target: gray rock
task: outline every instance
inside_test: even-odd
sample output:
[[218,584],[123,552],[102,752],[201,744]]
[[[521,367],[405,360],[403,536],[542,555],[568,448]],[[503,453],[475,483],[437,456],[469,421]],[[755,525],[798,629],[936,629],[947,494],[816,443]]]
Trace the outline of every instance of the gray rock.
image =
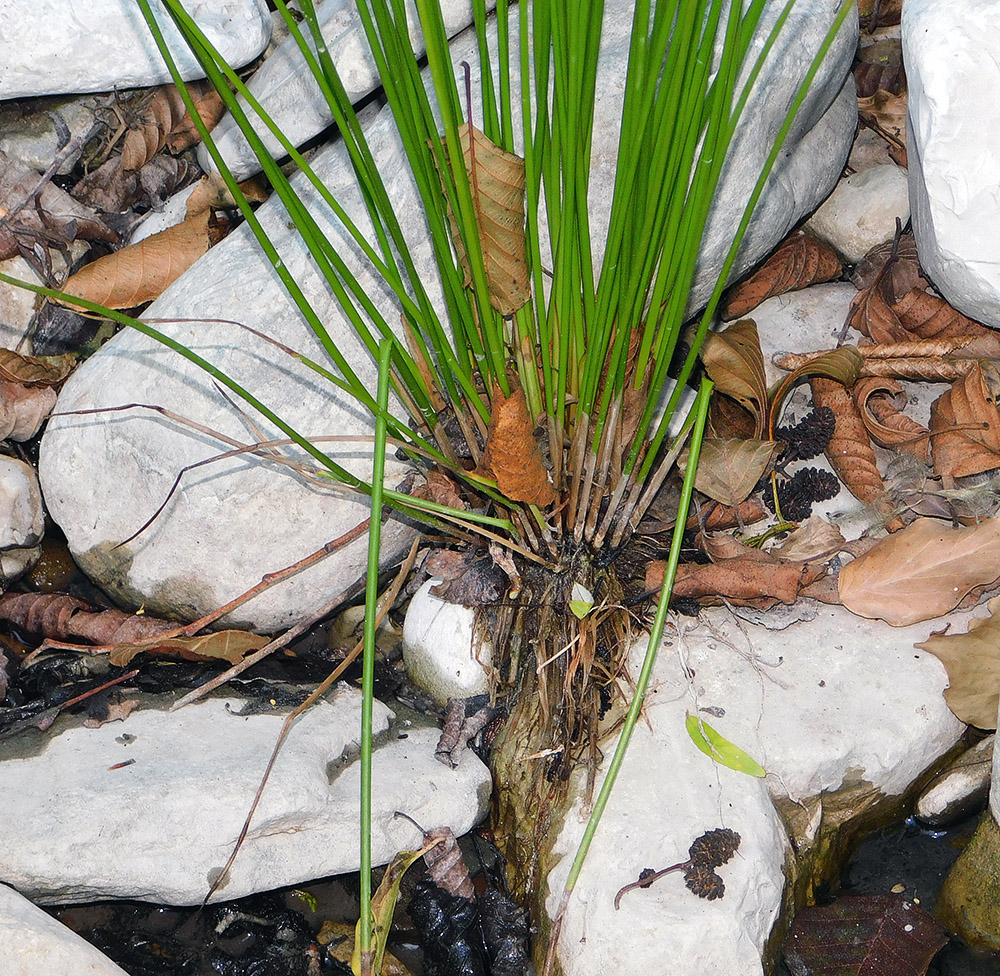
[[[70,98],[35,99],[27,109],[24,103],[0,106],[0,150],[41,172],[46,171],[65,144],[65,138],[84,137],[94,124],[94,113],[101,100],[93,95]],[[63,176],[71,171],[82,151],[82,143],[76,150],[66,155],[57,173]]]
[[[70,0],[4,0],[0,5],[0,99],[74,92],[92,92],[160,84],[171,80],[139,8],[132,0],[90,0],[83,9]],[[188,11],[211,42],[233,66],[242,66],[258,55],[266,46],[271,26],[265,0],[204,0]],[[205,76],[159,2],[153,8],[185,81]]]
[[[293,145],[300,145],[330,125],[333,119],[294,38],[288,36],[251,78],[248,89]],[[364,35],[355,0],[326,0],[316,6],[321,32],[350,98],[356,102],[380,85],[377,70]],[[213,131],[213,139],[230,169],[241,179],[260,171],[260,163],[228,112]],[[473,23],[472,0],[440,0],[441,14],[449,37]],[[411,41],[418,56],[425,50],[414,3],[409,0],[406,5]],[[285,153],[262,122],[258,127],[269,152],[280,158]],[[210,155],[204,147],[199,147],[199,162],[207,171],[215,168]],[[487,9],[495,7],[495,0],[488,0]]]
[[938,775],[921,794],[916,803],[915,814],[924,823],[938,827],[946,826],[979,810],[986,804],[990,791],[995,735],[990,735],[966,751]]
[[1000,87],[1000,25],[995,4],[962,0],[941,4],[931,0],[908,0],[902,18],[901,33],[908,86],[908,168],[913,225],[921,264],[945,298],[965,314],[994,327],[1000,327],[1000,242],[996,233],[1000,212],[1000,137],[989,93]]
[[38,480],[32,466],[15,458],[1,456],[0,461],[0,576],[6,583],[23,575],[35,564],[40,556],[38,545],[44,533],[45,516]]
[[[566,976],[611,972],[631,976],[663,971],[662,959],[684,959],[684,972],[749,976],[763,972],[761,956],[781,907],[786,836],[768,797],[817,807],[814,832],[819,831],[823,807],[840,790],[863,784],[871,797],[896,797],[957,742],[964,728],[944,703],[945,671],[934,657],[914,650],[913,644],[941,626],[941,620],[897,629],[855,617],[843,608],[817,605],[817,617],[775,632],[741,624],[724,610],[703,611],[704,624],[679,618],[660,648],[640,722],[570,902],[560,941],[559,961]],[[648,866],[660,868],[686,859],[687,846],[704,831],[725,826],[742,834],[738,855],[717,870],[725,884],[725,898],[705,903],[686,890],[679,874],[667,876],[648,889],[628,892],[615,913],[614,893]],[[715,764],[698,750],[685,732],[685,712],[697,714],[763,765],[768,774],[764,782]],[[546,910],[553,914],[586,821],[576,815],[579,800],[559,829],[552,854],[563,857],[549,875]],[[633,648],[631,667],[636,676],[646,641]],[[807,848],[816,835],[796,838]],[[608,758],[614,743],[601,746]]]
[[129,976],[102,953],[7,885],[0,884],[0,970],[7,976],[41,976],[51,974],[62,976]]
[[[55,737],[39,755],[0,760],[0,790],[5,798],[0,818],[5,843],[0,851],[0,876],[38,903],[55,904],[106,898],[127,898],[181,905],[200,903],[232,850],[283,722],[283,715],[269,713],[243,717],[233,713],[242,703],[213,698],[173,713],[144,710],[95,729],[73,728]],[[328,699],[316,704],[296,722],[283,745],[245,843],[218,898],[227,899],[358,869],[359,768],[356,760],[360,725],[360,693],[341,685]],[[438,729],[390,727],[391,711],[376,701],[373,727],[380,737],[373,759],[373,862],[386,863],[399,850],[413,846],[415,827],[393,815],[399,809],[424,824],[448,825],[461,835],[486,812],[490,789],[490,774],[474,755],[466,756],[455,771],[433,759]],[[135,764],[113,768],[127,759]]]
[[893,238],[897,218],[904,227],[910,216],[906,171],[892,164],[870,167],[841,180],[831,195],[806,224],[806,229],[832,246],[850,263],[856,263],[872,248]]
[[[260,460],[242,457],[185,474],[182,488],[150,528],[128,546],[114,548],[158,510],[180,470],[222,451],[222,446],[160,417],[134,410],[112,417],[61,417],[50,424],[42,445],[41,474],[47,503],[83,569],[121,599],[158,611],[190,616],[209,611],[272,573],[345,533],[368,516],[365,502],[331,492]],[[355,436],[358,441],[324,448],[361,478],[370,476],[370,455],[363,443],[373,430],[365,411],[298,364],[238,328],[215,320],[236,318],[321,361],[325,354],[288,300],[274,272],[244,226],[199,261],[149,309],[148,317],[206,319],[206,324],[165,324],[161,328],[229,373],[304,434]],[[59,411],[154,402],[244,441],[254,440],[245,417],[223,400],[202,371],[140,334],[123,332],[74,373],[61,394]],[[775,176],[759,226],[745,252],[743,265],[758,259],[827,194],[847,154],[855,122],[841,86],[856,43],[856,22],[838,41],[795,131],[801,141]],[[836,5],[827,0],[796,4],[794,16],[747,112],[708,233],[692,303],[705,302],[721,263],[737,200],[746,198],[772,136]],[[613,181],[623,65],[628,52],[629,13],[609,9],[600,61],[592,182],[592,231],[596,261],[600,259]],[[363,537],[326,562],[268,591],[240,610],[234,619],[270,630],[305,615],[351,584],[365,568]],[[312,269],[312,263],[275,199],[257,214],[337,344],[368,390],[376,387],[372,359]],[[366,128],[382,172],[393,175],[389,188],[420,275],[440,308],[440,286],[419,203],[389,111],[384,109]],[[318,216],[325,233],[344,254],[364,290],[392,324],[399,320],[395,299],[363,263],[354,244],[332,220]],[[361,214],[361,202],[343,146],[337,142],[315,157],[314,169],[349,213]],[[388,560],[405,544],[411,530],[393,521],[385,532],[385,555]],[[452,44],[453,61],[474,60],[475,39],[468,31]],[[302,195],[314,213],[323,214],[317,196],[299,180]],[[399,483],[406,470],[394,460],[387,468],[388,484]],[[248,416],[271,438],[274,429],[252,411]]]

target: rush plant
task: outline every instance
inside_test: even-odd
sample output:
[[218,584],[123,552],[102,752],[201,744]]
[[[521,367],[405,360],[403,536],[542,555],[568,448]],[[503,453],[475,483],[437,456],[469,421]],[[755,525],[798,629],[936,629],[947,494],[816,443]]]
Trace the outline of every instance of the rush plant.
[[[358,10],[405,153],[436,261],[436,281],[422,280],[386,185],[391,174],[382,172],[323,39],[312,0],[300,0],[301,17],[274,0],[340,130],[364,203],[364,215],[347,212],[197,28],[179,0],[162,2],[231,111],[350,326],[375,359],[382,348],[383,400],[368,390],[270,241],[206,130],[201,137],[275,272],[326,352],[329,362],[301,361],[372,414],[372,423],[423,472],[447,477],[465,506],[392,490],[349,471],[213,365],[148,324],[110,313],[204,367],[306,452],[329,478],[442,531],[491,544],[509,574],[510,590],[492,614],[499,696],[507,701],[508,721],[494,745],[494,767],[508,855],[522,885],[531,886],[544,840],[541,812],[562,799],[566,778],[550,764],[514,759],[548,750],[562,771],[587,766],[591,786],[596,775],[602,692],[617,687],[632,620],[622,608],[623,554],[639,521],[687,445],[689,456],[666,577],[652,620],[650,649],[563,901],[569,897],[634,726],[663,628],[707,410],[709,383],[677,435],[674,416],[763,187],[816,71],[853,4],[844,2],[789,111],[744,212],[733,219],[733,242],[675,381],[666,372],[676,357],[702,238],[720,176],[749,93],[796,0],[784,5],[758,56],[750,52],[768,0],[635,0],[610,217],[601,259],[593,258],[589,177],[604,2],[501,1],[490,19],[484,0],[473,0],[479,64],[453,65],[438,1],[415,0],[426,49],[426,67],[412,48],[403,0],[358,0]],[[343,227],[394,298],[390,309],[373,302],[263,143],[266,128]],[[136,0],[199,125],[149,0]],[[481,119],[472,119],[461,81],[471,76],[478,86]]]

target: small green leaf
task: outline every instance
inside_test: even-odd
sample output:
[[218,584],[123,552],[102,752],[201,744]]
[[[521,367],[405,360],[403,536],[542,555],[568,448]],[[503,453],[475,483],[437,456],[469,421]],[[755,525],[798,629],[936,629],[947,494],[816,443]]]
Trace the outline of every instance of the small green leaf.
[[593,594],[584,586],[577,581],[573,586],[571,598],[569,604],[571,610],[577,618],[582,619],[590,612],[594,604]]
[[760,778],[766,776],[766,771],[751,757],[743,750],[729,741],[696,715],[686,714],[686,725],[688,733],[697,747],[716,762],[740,772]]

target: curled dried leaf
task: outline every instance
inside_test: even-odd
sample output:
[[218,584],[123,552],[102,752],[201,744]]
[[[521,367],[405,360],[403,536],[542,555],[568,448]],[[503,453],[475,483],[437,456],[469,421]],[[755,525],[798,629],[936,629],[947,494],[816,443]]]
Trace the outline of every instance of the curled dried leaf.
[[958,337],[972,338],[979,337],[988,341],[977,347],[976,356],[1000,357],[1000,335],[964,315],[938,296],[932,295],[922,288],[914,287],[895,303],[893,310],[902,326],[913,337],[923,339]]
[[707,372],[718,392],[735,400],[753,415],[755,422],[755,437],[762,437],[766,430],[767,418],[767,384],[763,359],[756,324],[749,318],[734,323],[721,332],[710,335],[702,346],[701,356]]
[[840,275],[842,266],[836,252],[827,244],[807,234],[799,232],[788,237],[756,272],[730,290],[721,313],[723,319],[731,319],[743,316],[768,298],[804,288],[811,284],[828,281]]
[[163,147],[170,132],[186,116],[186,109],[181,95],[175,85],[163,85],[126,104],[126,111],[132,126],[125,136],[122,147],[122,165],[127,170],[137,170]]
[[872,440],[883,447],[905,451],[926,462],[929,455],[929,431],[900,410],[905,403],[905,395],[901,386],[892,379],[872,378],[863,378],[856,383],[852,393],[865,427]]
[[163,639],[158,641],[139,643],[119,643],[109,654],[109,662],[116,666],[125,666],[137,655],[141,653],[156,656],[176,657],[181,659],[198,661],[223,660],[234,665],[240,662],[246,654],[259,649],[269,642],[270,638],[240,630],[225,630],[192,637]]
[[822,377],[812,377],[811,382],[814,402],[817,407],[826,406],[832,409],[836,418],[836,427],[825,453],[833,469],[855,497],[871,507],[886,520],[886,527],[890,532],[902,528],[903,522],[893,513],[861,415],[848,389],[838,382]]
[[954,478],[975,474],[1000,467],[1000,412],[996,403],[997,389],[1000,384],[1000,374],[994,365],[976,363],[967,376],[955,382],[951,388],[934,402],[931,408],[930,429],[934,436],[931,450],[935,470],[939,475]]
[[787,536],[784,542],[770,550],[771,554],[780,558],[795,562],[806,562],[827,559],[841,551],[846,541],[839,528],[831,524],[818,516],[811,516]]
[[534,424],[528,413],[524,391],[516,388],[507,398],[498,386],[493,389],[491,418],[488,428],[482,467],[485,475],[494,479],[500,491],[513,500],[545,507],[555,503],[556,494],[549,480],[538,445],[534,436]]

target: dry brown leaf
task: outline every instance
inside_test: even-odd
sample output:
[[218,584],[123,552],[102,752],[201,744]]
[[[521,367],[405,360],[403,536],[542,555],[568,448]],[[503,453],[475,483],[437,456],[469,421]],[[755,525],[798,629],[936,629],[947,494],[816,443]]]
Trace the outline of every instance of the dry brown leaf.
[[0,379],[0,440],[10,439],[19,442],[27,441],[37,433],[41,425],[51,412],[57,400],[57,393],[53,388],[37,386],[32,387],[6,381]]
[[858,60],[853,69],[859,98],[866,98],[872,96],[880,89],[897,95],[905,91],[906,83],[902,60],[901,40],[897,37],[883,39],[872,44],[860,46],[857,55]]
[[0,150],[0,214],[7,219],[0,229],[0,260],[16,255],[23,248],[29,250],[50,245],[65,246],[77,239],[97,240],[116,245],[120,241],[119,227],[122,222],[116,215],[103,215],[74,198],[50,181],[42,183],[38,172]]
[[839,528],[816,515],[811,515],[807,520],[794,529],[782,543],[769,551],[772,555],[789,561],[804,562],[826,559],[838,553],[843,549],[845,540]]
[[973,526],[956,529],[934,519],[918,519],[900,532],[882,540],[865,554],[841,569],[838,583],[841,600],[853,613],[870,618],[880,618],[895,626],[903,626],[937,617],[955,608],[973,587],[1000,579],[1000,519],[987,519]]
[[933,434],[932,455],[935,472],[943,477],[956,478],[1000,468],[1000,414],[996,402],[1000,380],[1000,374],[992,364],[977,363],[967,376],[955,382],[951,388],[933,403],[931,409],[930,428]]
[[[674,598],[683,597],[697,599],[706,605],[720,605],[723,598],[734,604],[753,606],[763,609],[780,602],[788,604],[795,602],[801,589],[826,575],[826,567],[808,563],[792,562],[772,557],[765,553],[755,552],[714,563],[706,564],[686,563],[678,567],[672,592]],[[647,565],[645,584],[648,591],[662,587],[666,563],[662,561],[654,561]]]
[[54,640],[72,641],[78,639],[99,644],[110,644],[143,640],[176,628],[176,623],[146,615],[128,614],[115,609],[97,610],[80,600],[63,594],[7,593],[0,596],[0,618],[8,620],[29,631]]
[[9,349],[0,349],[0,380],[6,380],[26,386],[40,386],[47,387],[56,386],[69,375],[76,363],[76,357],[70,354],[58,356],[46,357],[25,356]]
[[[215,127],[225,112],[225,104],[215,87],[206,81],[187,83],[188,89],[193,98],[195,109],[209,131]],[[201,142],[201,137],[188,111],[171,129],[166,139],[166,146],[169,152],[176,154]]]
[[468,506],[460,493],[458,483],[448,475],[437,468],[432,468],[426,472],[424,485],[413,490],[411,494],[416,497],[423,498],[454,509],[467,510]]
[[765,435],[767,423],[767,384],[764,364],[756,324],[752,319],[743,319],[728,326],[724,331],[709,335],[702,348],[701,355],[707,373],[715,384],[716,391],[735,400],[753,415],[755,422],[755,438]]
[[[860,358],[857,376],[923,380],[929,382],[952,382],[967,375],[975,366],[978,358],[975,354],[981,341],[980,337],[952,337],[944,339],[891,342],[856,347]],[[830,354],[826,351],[776,356],[775,364],[786,370],[808,373],[813,364]]]
[[[709,437],[703,440],[695,478],[695,488],[712,499],[733,508],[747,498],[782,449],[782,445],[774,441]],[[686,453],[678,460],[682,469],[686,467],[687,459]]]
[[900,410],[906,400],[902,387],[892,379],[868,377],[860,379],[855,385],[852,394],[870,438],[882,447],[904,451],[925,462],[929,459],[929,431]]
[[[704,526],[707,531],[719,531],[753,524],[767,517],[767,512],[758,498],[749,498],[735,508],[716,504],[704,515]],[[692,528],[698,524],[696,515],[691,515],[688,520],[687,527]]]
[[95,729],[112,722],[124,721],[139,704],[139,699],[126,699],[109,703],[103,717],[88,717],[83,723],[84,728]]
[[919,259],[913,234],[909,231],[900,235],[897,245],[894,239],[882,243],[871,249],[855,267],[849,276],[852,283],[861,291],[869,287],[883,272],[883,268],[891,258],[895,247],[896,258],[883,275],[890,281],[886,293],[891,305],[915,288],[924,290],[929,284],[920,272]]
[[842,266],[836,252],[828,245],[807,234],[799,232],[787,238],[755,273],[729,290],[721,315],[727,321],[744,315],[768,298],[804,288],[811,284],[828,281],[840,275]]
[[512,500],[545,507],[555,503],[556,494],[549,480],[534,434],[534,424],[528,413],[525,395],[522,389],[514,389],[507,398],[498,387],[493,387],[492,410],[482,464],[483,473],[495,480],[500,491]]
[[987,603],[990,616],[971,620],[966,634],[933,633],[926,641],[915,645],[939,658],[947,671],[950,686],[943,692],[948,706],[960,721],[984,729],[991,730],[997,727],[998,706],[1000,702],[1000,617],[996,616],[1000,608],[1000,597],[995,597]]
[[836,420],[834,433],[824,452],[835,472],[855,497],[871,507],[886,520],[886,529],[893,532],[902,527],[902,521],[891,513],[891,505],[886,497],[886,490],[862,419],[849,390],[839,383],[824,377],[812,377],[811,383],[815,407],[828,406],[833,410]]
[[941,298],[919,288],[913,288],[893,305],[893,310],[901,324],[914,338],[925,339],[956,337],[982,337],[986,342],[980,346],[977,356],[1000,357],[1000,334],[965,316]]
[[859,118],[897,146],[906,149],[906,125],[907,99],[905,94],[896,95],[881,89],[869,97],[858,99],[858,108]]
[[[528,272],[524,219],[525,164],[522,158],[501,149],[476,128],[463,123],[459,131],[476,217],[490,295],[491,304],[502,315],[512,315],[530,299],[530,280]],[[448,212],[454,246],[465,277],[465,286],[471,285],[471,269],[462,236],[449,203]]]
[[209,211],[205,210],[183,222],[85,266],[68,279],[64,287],[64,292],[116,309],[133,307],[155,299],[200,257],[209,249]]
[[848,317],[851,326],[876,343],[904,342],[911,338],[891,306],[891,282],[887,271],[878,275],[868,286],[860,291],[851,301]]
[[269,642],[271,638],[240,630],[224,630],[193,637],[171,638],[149,643],[120,643],[109,652],[109,663],[115,666],[124,667],[138,654],[172,657],[195,661],[224,660],[234,665],[240,662],[246,654],[259,649]]
[[121,156],[124,169],[135,171],[141,167],[165,145],[167,136],[186,115],[186,109],[181,94],[173,84],[160,86],[124,105],[131,126],[123,141]]

